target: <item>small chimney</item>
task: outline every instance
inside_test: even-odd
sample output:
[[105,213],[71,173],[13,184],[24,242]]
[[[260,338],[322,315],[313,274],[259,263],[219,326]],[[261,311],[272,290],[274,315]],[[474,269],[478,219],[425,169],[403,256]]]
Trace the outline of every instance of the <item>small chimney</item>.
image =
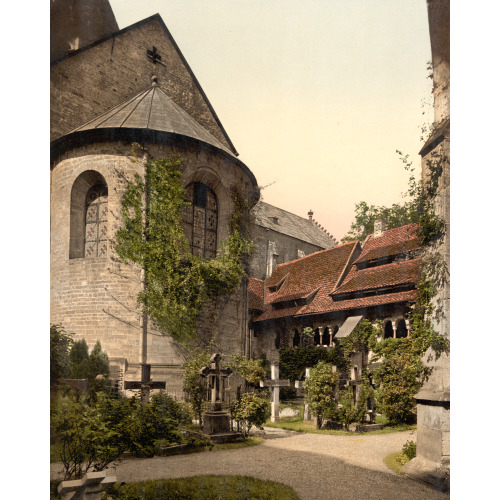
[[312,210],[311,208],[309,212],[308,211],[309,221],[310,221],[314,220],[312,219],[314,214]]
[[383,235],[383,234],[387,229],[387,222],[385,218],[380,218],[375,220],[374,225],[374,237],[378,237]]

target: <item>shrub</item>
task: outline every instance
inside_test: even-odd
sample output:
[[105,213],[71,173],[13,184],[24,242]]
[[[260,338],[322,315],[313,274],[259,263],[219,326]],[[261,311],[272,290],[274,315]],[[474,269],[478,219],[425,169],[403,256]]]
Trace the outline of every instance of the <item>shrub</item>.
[[333,372],[331,364],[320,361],[315,367],[310,370],[310,376],[304,381],[304,389],[311,412],[317,419],[317,429],[321,428],[323,419],[333,416],[335,412],[335,386],[338,382],[339,376],[338,372]]
[[244,435],[247,435],[253,425],[260,426],[264,424],[270,414],[269,402],[267,393],[245,393],[237,400],[233,401],[231,408],[231,414],[234,419],[244,424],[243,427]]
[[413,441],[407,441],[405,445],[403,446],[402,453],[410,460],[416,457],[416,443]]
[[105,394],[100,394],[96,405],[88,405],[83,396],[78,396],[71,393],[59,397],[57,409],[52,416],[53,429],[61,444],[60,456],[65,472],[65,479],[77,479],[82,477],[91,467],[95,470],[103,470],[125,450],[126,444],[120,436],[120,430],[111,424],[113,417],[108,419],[108,414],[105,410]]
[[70,370],[70,362],[69,353],[73,343],[72,334],[67,334],[62,325],[56,325],[50,324],[50,385],[51,389],[58,389],[61,379],[68,377]]
[[72,346],[69,354],[71,367],[70,374],[70,378],[75,379],[88,379],[89,359],[88,347],[85,339],[80,339],[82,340],[75,341]]
[[182,365],[184,380],[183,390],[188,394],[188,400],[193,412],[198,420],[201,428],[202,419],[202,415],[204,407],[207,384],[206,380],[201,377],[199,373],[200,370],[209,364],[210,358],[210,353],[200,350],[196,350],[191,353],[191,358]]

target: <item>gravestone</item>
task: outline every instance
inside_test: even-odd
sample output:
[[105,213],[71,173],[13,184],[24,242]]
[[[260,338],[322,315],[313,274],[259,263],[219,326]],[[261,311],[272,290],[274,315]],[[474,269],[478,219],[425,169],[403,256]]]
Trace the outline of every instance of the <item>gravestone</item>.
[[116,477],[114,476],[107,477],[105,471],[98,472],[88,472],[82,479],[76,480],[64,481],[58,485],[58,493],[63,500],[100,500],[101,498],[102,486],[106,484],[112,484],[116,483]]
[[272,389],[271,404],[271,422],[279,422],[280,419],[279,414],[279,404],[280,406],[279,391],[280,387],[289,387],[291,382],[287,379],[279,379],[279,366],[277,363],[271,364],[271,379],[260,380],[260,387],[269,387]]
[[199,372],[201,376],[208,378],[211,398],[210,401],[210,410],[206,412],[203,417],[203,431],[207,434],[211,435],[222,434],[230,433],[230,415],[221,408],[224,401],[225,387],[227,379],[232,372],[230,368],[221,369],[220,365],[221,355],[217,353],[212,355],[210,359],[210,366],[204,368]]

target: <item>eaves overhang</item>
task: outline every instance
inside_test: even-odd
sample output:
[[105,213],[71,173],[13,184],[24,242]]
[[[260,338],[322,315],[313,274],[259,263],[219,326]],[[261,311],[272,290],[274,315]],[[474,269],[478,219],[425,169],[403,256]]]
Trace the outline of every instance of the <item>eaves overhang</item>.
[[251,170],[240,160],[230,153],[198,139],[175,133],[148,129],[115,127],[117,128],[104,128],[90,129],[72,132],[52,141],[51,146],[51,170],[55,165],[58,158],[69,150],[75,148],[98,142],[112,142],[117,141],[130,142],[136,142],[142,145],[150,144],[167,145],[174,145],[182,147],[194,146],[201,150],[209,152],[230,160],[239,167],[244,174],[249,178],[252,184],[255,199],[253,200],[252,205],[258,201],[259,197],[259,192],[257,180]]

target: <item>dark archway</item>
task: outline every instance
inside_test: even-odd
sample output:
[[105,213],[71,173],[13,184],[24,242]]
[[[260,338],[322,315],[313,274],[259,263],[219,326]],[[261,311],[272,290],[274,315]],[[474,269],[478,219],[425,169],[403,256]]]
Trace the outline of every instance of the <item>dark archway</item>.
[[396,338],[406,338],[408,335],[408,330],[406,326],[406,323],[404,319],[402,319],[398,321],[396,331]]
[[391,338],[395,337],[394,336],[394,332],[393,328],[392,321],[387,321],[384,328],[384,339]]
[[295,347],[300,345],[300,334],[298,330],[296,329],[295,329],[293,338],[292,342],[292,346]]
[[320,345],[320,333],[319,328],[317,328],[314,333],[314,345]]
[[323,331],[322,344],[322,345],[326,346],[330,346],[330,331],[329,327],[325,327]]

